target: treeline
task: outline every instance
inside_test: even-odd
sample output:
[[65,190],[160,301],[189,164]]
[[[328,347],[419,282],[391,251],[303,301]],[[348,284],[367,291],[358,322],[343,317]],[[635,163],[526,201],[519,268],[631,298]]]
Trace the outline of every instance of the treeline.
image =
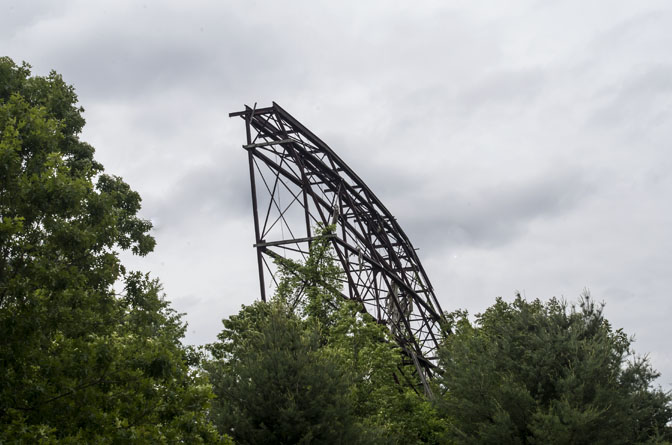
[[657,375],[645,358],[636,358],[631,349],[631,340],[622,330],[614,330],[602,314],[602,308],[585,293],[575,306],[557,300],[528,302],[518,296],[511,304],[500,300],[472,321],[464,311],[447,314],[448,335],[442,344],[431,401],[424,396],[411,370],[401,366],[401,354],[388,330],[354,304],[337,296],[339,269],[327,242],[314,242],[306,262],[280,261],[280,286],[271,302],[250,304],[223,322],[223,330],[212,344],[200,349],[182,344],[186,324],[164,299],[159,282],[145,274],[126,269],[117,256],[120,249],[146,256],[154,247],[150,223],[138,217],[140,197],[120,178],[106,174],[94,157],[94,148],[78,139],[84,123],[74,90],[55,72],[45,77],[31,76],[30,67],[0,57],[0,443],[223,443],[257,444],[323,443],[410,444],[414,443],[597,444],[670,443],[671,395],[652,385]]

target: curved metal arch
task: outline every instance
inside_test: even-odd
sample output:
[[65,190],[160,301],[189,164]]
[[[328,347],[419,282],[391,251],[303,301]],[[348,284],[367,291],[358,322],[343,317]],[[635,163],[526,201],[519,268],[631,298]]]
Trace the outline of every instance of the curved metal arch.
[[328,225],[336,224],[338,230],[329,238],[344,271],[344,297],[361,302],[367,311],[380,322],[387,324],[400,346],[416,369],[426,391],[430,393],[426,378],[431,376],[440,340],[443,313],[430,282],[412,244],[394,217],[358,175],[319,138],[274,102],[271,107],[257,109],[246,106],[244,111],[230,113],[230,117],[242,117],[246,124],[247,142],[243,147],[248,153],[259,277],[262,300],[266,301],[266,284],[276,285],[272,258],[280,256],[306,257],[313,236],[311,228],[318,224]]

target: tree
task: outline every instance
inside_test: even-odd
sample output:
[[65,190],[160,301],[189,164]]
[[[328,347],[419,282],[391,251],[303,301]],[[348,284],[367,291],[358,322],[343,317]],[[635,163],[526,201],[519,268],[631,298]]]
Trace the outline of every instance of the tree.
[[345,371],[337,360],[320,348],[319,336],[314,331],[306,330],[302,321],[280,299],[269,303],[258,302],[243,308],[239,313],[224,321],[224,330],[218,336],[219,342],[210,346],[214,360],[206,365],[217,396],[212,412],[220,431],[230,434],[237,443],[245,444],[336,443],[358,443],[360,430],[352,413],[347,384],[343,376]]
[[[338,267],[328,238],[333,226],[317,229],[318,238],[311,243],[309,256],[302,262],[281,258],[277,262],[280,280],[274,299],[269,303],[259,303],[243,308],[239,314],[224,320],[224,329],[210,349],[214,358],[207,366],[217,397],[212,410],[213,419],[222,432],[230,433],[239,443],[292,443],[310,439],[317,443],[382,443],[387,444],[444,443],[446,424],[428,401],[409,386],[395,383],[401,361],[401,351],[392,340],[389,330],[365,312],[360,304],[345,299],[340,295],[342,272]],[[341,437],[328,432],[341,431]]]
[[419,380],[413,376],[410,365],[402,366],[402,352],[393,339],[388,328],[363,311],[360,305],[349,301],[342,300],[342,305],[334,315],[333,327],[327,344],[324,348],[331,351],[349,371],[347,375],[352,396],[354,412],[369,432],[377,437],[380,443],[389,444],[446,444],[449,424],[440,416],[431,402],[417,388],[421,387]]
[[310,254],[303,263],[280,258],[279,265],[281,279],[277,296],[288,301],[299,302],[297,306],[310,329],[318,331],[321,339],[322,349],[337,359],[348,372],[344,376],[348,381],[354,413],[368,433],[366,443],[377,441],[386,444],[445,443],[448,424],[438,414],[431,403],[414,389],[420,387],[420,382],[411,370],[412,366],[402,366],[402,353],[386,325],[378,322],[365,311],[361,303],[344,299],[341,293],[341,282],[344,273],[337,262],[329,237],[335,226],[317,228],[316,232],[319,237],[310,247]]
[[511,304],[500,299],[471,323],[464,311],[453,312],[449,318],[454,334],[447,339],[440,353],[442,373],[437,382],[445,394],[440,403],[440,411],[453,422],[454,439],[459,443],[604,444],[667,443],[672,437],[668,423],[672,418],[671,395],[651,386],[657,376],[646,359],[633,357],[630,340],[622,330],[613,330],[603,315],[603,305],[597,305],[586,292],[576,308],[554,298],[544,304],[537,300],[528,303],[518,295]]
[[[117,256],[120,248],[142,256],[152,251],[155,242],[149,233],[152,224],[138,217],[140,198],[121,178],[104,174],[103,166],[94,159],[94,148],[78,139],[85,122],[74,91],[53,71],[48,77],[31,77],[29,65],[18,66],[8,58],[0,58],[0,375],[0,442],[32,443],[57,441],[66,443],[121,442],[145,443],[186,441],[191,443],[214,442],[221,440],[204,416],[212,394],[206,380],[195,371],[198,355],[180,343],[186,326],[163,298],[159,283],[143,274],[126,270]],[[121,293],[114,292],[117,281],[125,288]]]
[[344,301],[340,293],[342,287],[341,282],[342,270],[336,263],[335,255],[328,238],[336,226],[319,226],[315,231],[315,239],[309,247],[309,254],[303,262],[281,257],[277,257],[275,261],[278,268],[277,273],[279,281],[276,291],[275,298],[286,303],[291,311],[302,317],[311,327],[319,333],[321,343],[325,344],[336,321],[336,314],[343,305]]

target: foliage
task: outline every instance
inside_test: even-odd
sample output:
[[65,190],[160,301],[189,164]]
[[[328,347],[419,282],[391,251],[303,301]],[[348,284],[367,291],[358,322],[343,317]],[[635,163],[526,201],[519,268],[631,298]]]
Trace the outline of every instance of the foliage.
[[381,444],[447,443],[446,435],[449,424],[441,418],[431,402],[406,382],[408,378],[416,389],[420,382],[414,381],[408,366],[401,366],[401,351],[392,338],[386,326],[378,323],[356,303],[344,301],[335,316],[335,324],[326,349],[331,350],[350,371],[348,376],[355,412],[369,432],[377,434]]
[[220,430],[231,435],[237,443],[245,444],[302,443],[357,443],[359,432],[349,401],[348,388],[343,376],[345,371],[335,358],[320,348],[319,339],[315,332],[304,329],[302,321],[280,300],[268,304],[261,302],[243,308],[240,313],[224,321],[224,329],[218,337],[220,342],[210,347],[214,358],[208,367],[217,398],[213,406],[214,419]]
[[[409,387],[397,384],[401,354],[384,325],[379,324],[356,303],[344,299],[341,294],[341,271],[336,263],[329,239],[333,226],[317,230],[321,236],[311,244],[309,255],[303,263],[281,258],[277,262],[281,279],[273,302],[244,307],[239,314],[226,319],[218,342],[209,347],[214,359],[207,365],[217,398],[212,409],[213,419],[222,432],[229,433],[239,443],[291,443],[309,438],[316,443],[342,442],[348,436],[347,443],[442,443],[447,423],[439,418],[433,406]],[[323,431],[339,430],[344,436],[325,436]],[[322,401],[316,406],[311,400]]]
[[[178,315],[166,304],[157,281],[139,273],[126,271],[118,257],[119,248],[143,256],[153,249],[155,241],[149,234],[151,223],[138,217],[140,198],[121,178],[104,174],[103,167],[93,159],[94,148],[78,139],[84,122],[74,89],[53,72],[48,77],[30,77],[29,65],[16,66],[9,58],[0,58],[0,426],[0,442],[33,443],[94,443],[215,442],[221,439],[204,417],[212,392],[206,381],[196,370],[198,355],[179,343],[185,328]],[[114,284],[123,283],[124,293],[115,295]]]
[[276,259],[278,270],[279,283],[276,290],[275,298],[285,302],[291,310],[303,317],[320,335],[322,342],[326,342],[336,320],[335,315],[343,304],[343,300],[340,292],[342,287],[340,280],[342,273],[341,268],[337,265],[333,250],[328,240],[336,226],[319,227],[316,231],[316,239],[311,243],[310,252],[304,262],[295,261],[287,258],[280,257]]
[[554,299],[543,305],[539,300],[527,302],[518,295],[513,304],[499,300],[482,314],[477,316],[475,326],[470,322],[465,311],[449,314],[454,332],[441,351],[441,365],[443,373],[438,382],[445,392],[441,405],[441,412],[453,421],[454,438],[459,443],[600,444],[664,443],[672,438],[668,423],[672,417],[670,395],[650,386],[657,376],[646,359],[633,358],[630,339],[620,330],[614,331],[603,315],[602,306],[597,305],[586,292],[576,307]]

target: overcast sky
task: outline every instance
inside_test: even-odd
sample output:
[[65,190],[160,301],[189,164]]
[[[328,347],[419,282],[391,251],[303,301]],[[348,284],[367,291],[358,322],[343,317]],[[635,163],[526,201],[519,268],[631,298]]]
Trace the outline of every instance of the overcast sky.
[[558,296],[574,302],[585,287],[606,305],[607,319],[636,338],[635,351],[649,355],[665,389],[672,387],[672,301],[672,150],[672,4],[667,1],[551,1],[277,2],[22,1],[0,0],[0,54],[31,63],[35,75],[55,70],[76,87],[88,123],[81,138],[91,143],[108,173],[122,176],[143,198],[142,216],[154,221],[158,248],[145,259],[126,259],[132,266],[159,276],[175,309],[187,313],[189,343],[213,342],[224,318],[258,297],[257,272],[243,123],[226,115],[256,102],[262,107],[276,101],[330,145],[372,189],[398,220],[416,247],[444,310],[467,309],[474,315],[491,305],[498,295],[510,301],[518,290],[529,299]]

